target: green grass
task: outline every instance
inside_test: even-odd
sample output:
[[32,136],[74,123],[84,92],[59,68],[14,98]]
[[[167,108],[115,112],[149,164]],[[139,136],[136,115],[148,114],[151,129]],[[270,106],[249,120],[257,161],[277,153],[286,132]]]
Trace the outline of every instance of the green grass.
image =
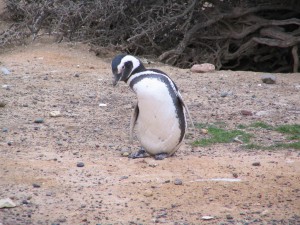
[[275,130],[281,133],[289,135],[288,138],[288,139],[293,140],[300,140],[300,125],[298,124],[294,124],[290,125],[284,125],[278,126]]
[[[251,135],[244,132],[245,131],[237,130],[225,130],[225,129],[214,126],[208,126],[207,129],[210,136],[209,138],[206,138],[199,140],[194,141],[193,144],[195,146],[203,146],[201,147],[207,146],[218,143],[229,143],[233,141],[233,139],[237,137],[238,135],[240,140],[246,143],[249,142]],[[198,128],[203,128],[205,127],[201,126],[200,127],[197,125]]]
[[271,130],[274,128],[272,126],[266,123],[259,121],[257,122],[253,122],[255,123],[250,124],[250,127],[259,128],[268,129],[266,130]]
[[[196,127],[200,129],[207,129],[209,137],[194,141],[191,145],[204,147],[212,145],[218,143],[228,143],[232,142],[234,138],[238,137],[244,143],[246,143],[242,146],[246,149],[253,149],[272,150],[280,148],[291,148],[295,149],[300,150],[300,125],[298,124],[286,125],[272,126],[266,123],[258,121],[249,125],[245,125],[241,124],[237,125],[237,130],[225,130],[226,124],[222,122],[218,122],[213,124],[196,124]],[[248,128],[260,128],[273,131],[271,132],[278,132],[287,135],[288,140],[296,140],[296,142],[288,143],[279,143],[268,146],[265,146],[250,142],[250,138],[254,136],[246,132]]]

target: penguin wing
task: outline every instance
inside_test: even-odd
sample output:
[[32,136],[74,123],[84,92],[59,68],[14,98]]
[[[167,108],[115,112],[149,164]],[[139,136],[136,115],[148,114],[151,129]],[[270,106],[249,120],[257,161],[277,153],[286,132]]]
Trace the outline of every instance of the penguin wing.
[[133,141],[133,131],[138,117],[139,111],[138,105],[136,102],[136,104],[133,111],[131,118],[130,127],[130,136],[129,140],[131,144]]
[[178,96],[179,101],[184,108],[187,113],[190,120],[191,124],[193,128],[194,134],[195,132],[195,127],[191,116],[187,106],[184,102],[182,97],[180,93],[178,92],[177,96]]

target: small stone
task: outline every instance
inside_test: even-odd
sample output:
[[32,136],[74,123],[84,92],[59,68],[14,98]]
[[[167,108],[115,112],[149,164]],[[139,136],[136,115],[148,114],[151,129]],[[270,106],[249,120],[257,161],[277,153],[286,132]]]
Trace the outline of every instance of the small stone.
[[270,84],[275,84],[276,82],[276,76],[275,76],[271,74],[266,74],[261,77],[261,78],[263,82],[263,83]]
[[202,64],[196,64],[192,66],[191,71],[191,72],[200,73],[212,72],[215,71],[215,66],[212,64],[208,63],[204,63]]
[[11,85],[5,85],[7,84],[3,85],[2,84],[2,88],[8,90],[12,89],[11,88]]
[[30,202],[26,200],[24,200],[23,199],[22,204],[29,204]]
[[80,75],[81,74],[77,73],[73,75],[75,76],[73,77],[77,77],[77,79]]
[[84,167],[86,165],[82,162],[78,162],[77,165],[77,167]]
[[251,116],[254,114],[250,111],[246,110],[241,110],[241,114],[245,116]]
[[32,186],[35,188],[40,188],[41,186],[41,185],[37,183],[33,183]]
[[36,118],[38,119],[34,120],[34,123],[44,123],[44,119],[42,118]]
[[12,208],[17,206],[10,198],[6,198],[4,199],[0,199],[0,208]]
[[204,216],[200,219],[205,220],[211,220],[215,218],[212,216]]
[[146,197],[150,197],[153,196],[153,191],[151,190],[146,190],[144,193],[145,198]]
[[231,220],[233,219],[233,216],[229,214],[227,214],[226,217],[226,219]]
[[52,111],[49,113],[50,117],[57,117],[61,116],[61,115],[60,111]]
[[174,182],[175,185],[182,185],[183,183],[181,179],[176,178]]
[[203,134],[207,134],[208,132],[208,130],[206,129],[201,129],[201,133]]
[[261,163],[259,162],[256,162],[252,163],[252,166],[261,166]]
[[106,107],[108,105],[104,103],[100,103],[99,106],[100,107]]
[[2,132],[8,132],[8,128],[4,128],[3,127]]
[[12,146],[13,142],[11,141],[10,140],[7,144],[10,146]]
[[131,154],[128,152],[123,152],[122,155],[123,157],[127,157]]
[[270,212],[268,211],[270,210],[265,209],[267,210],[265,210],[262,212],[261,213],[262,216],[268,216]]
[[238,174],[236,173],[234,173],[232,174],[234,178],[237,178],[238,176]]
[[0,109],[2,106],[2,108],[6,106],[6,103],[1,101],[0,102]]
[[7,68],[3,67],[1,67],[1,71],[3,75],[9,75],[11,73]]
[[227,92],[221,92],[220,96],[223,97],[227,97],[229,93]]

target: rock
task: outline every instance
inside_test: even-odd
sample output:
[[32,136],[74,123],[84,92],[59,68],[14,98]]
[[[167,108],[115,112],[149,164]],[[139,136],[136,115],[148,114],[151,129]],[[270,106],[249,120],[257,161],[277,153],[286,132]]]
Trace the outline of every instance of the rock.
[[78,162],[77,165],[77,167],[84,167],[86,165],[82,162]]
[[2,132],[8,132],[8,128],[4,128],[3,127]]
[[77,78],[81,75],[79,73],[75,73],[74,76],[74,77],[78,77]]
[[221,92],[220,96],[222,97],[226,97],[230,94],[227,92]]
[[251,166],[261,166],[260,162],[255,162],[251,164],[253,165]]
[[34,123],[44,123],[44,119],[42,118],[38,118],[34,120]]
[[204,216],[200,219],[205,220],[211,220],[215,218],[212,216]]
[[268,209],[267,209],[262,212],[261,213],[262,216],[268,216],[270,213]]
[[183,183],[181,179],[176,178],[174,182],[175,185],[182,185]]
[[241,114],[245,116],[251,116],[254,114],[250,111],[246,110],[241,110]]
[[10,198],[6,198],[4,199],[0,199],[0,208],[12,208],[17,206]]
[[3,107],[7,106],[6,105],[6,103],[1,101],[0,102],[0,108]]
[[233,216],[229,214],[227,214],[226,217],[226,219],[231,220],[233,219]]
[[10,146],[12,146],[13,142],[14,141],[9,141],[7,144]]
[[128,152],[123,152],[122,155],[123,157],[127,157],[131,154]]
[[211,72],[215,71],[215,66],[212,64],[208,63],[204,63],[202,64],[196,64],[192,66],[191,71],[191,72],[200,73]]
[[154,195],[153,194],[152,190],[146,190],[144,193],[145,198],[146,197],[150,197]]
[[49,113],[50,117],[57,117],[61,116],[61,115],[60,111],[52,111]]
[[37,183],[33,183],[32,186],[35,188],[40,188],[41,186],[41,185]]
[[275,84],[276,82],[276,76],[275,76],[271,74],[266,74],[262,76],[261,79],[263,83],[270,84]]
[[1,67],[1,71],[3,75],[9,75],[11,73],[7,68],[3,67]]
[[106,107],[108,105],[104,103],[100,103],[99,106],[100,107]]
[[201,129],[201,133],[203,134],[207,134],[208,132],[208,130],[206,129]]
[[11,85],[10,85],[4,84],[6,85],[2,85],[2,88],[8,90],[12,89],[11,88]]

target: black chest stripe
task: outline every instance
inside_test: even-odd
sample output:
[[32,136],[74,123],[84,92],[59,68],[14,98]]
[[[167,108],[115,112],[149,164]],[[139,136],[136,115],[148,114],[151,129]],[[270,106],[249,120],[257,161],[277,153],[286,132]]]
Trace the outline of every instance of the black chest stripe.
[[181,132],[179,143],[183,140],[185,132],[186,126],[186,124],[184,112],[184,108],[180,100],[179,99],[177,92],[177,88],[174,82],[173,84],[176,90],[175,92],[173,88],[172,89],[172,85],[170,82],[171,79],[166,77],[166,75],[156,74],[147,74],[145,70],[145,74],[141,74],[141,75],[134,78],[130,81],[129,85],[132,90],[133,90],[133,86],[143,79],[146,78],[159,80],[165,84],[166,84],[169,93],[173,101],[176,111],[176,115],[179,120],[179,124]]

